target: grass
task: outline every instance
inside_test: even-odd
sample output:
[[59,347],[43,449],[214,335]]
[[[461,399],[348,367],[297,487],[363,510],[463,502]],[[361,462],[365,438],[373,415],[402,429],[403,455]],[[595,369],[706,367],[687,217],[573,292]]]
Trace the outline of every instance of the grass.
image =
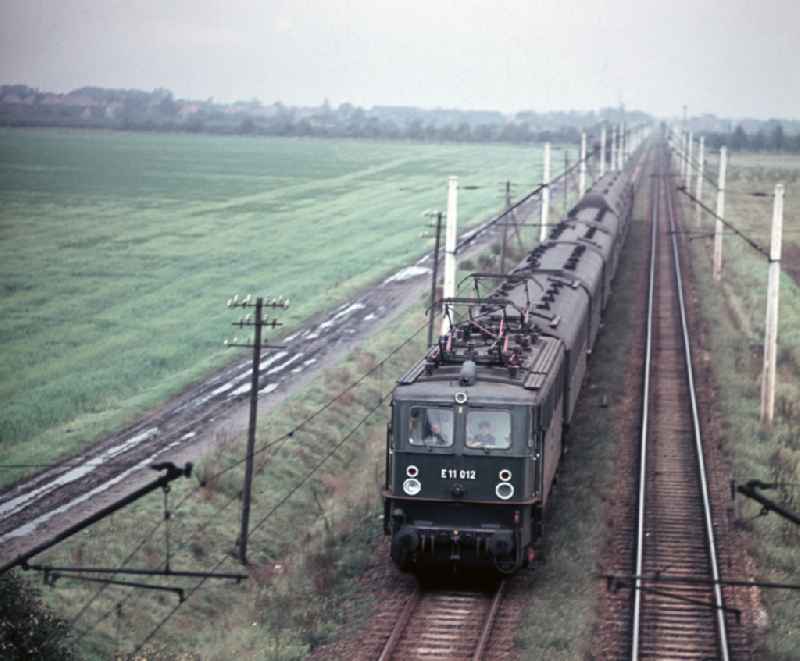
[[[0,129],[0,235],[4,252],[0,265],[0,339],[4,346],[0,369],[0,447],[8,464],[43,464],[74,453],[232,358],[221,346],[231,321],[223,302],[234,293],[283,294],[294,302],[283,318],[287,334],[302,320],[345,299],[364,286],[405,265],[430,248],[433,240],[420,238],[422,210],[445,206],[447,175],[458,174],[462,184],[479,187],[460,194],[461,226],[473,224],[502,205],[501,182],[511,178],[520,194],[540,181],[540,149],[502,145],[438,145],[369,141],[223,137],[80,131]],[[31,471],[3,470],[0,485],[7,485]]]
[[[759,422],[760,384],[766,298],[767,260],[740,240],[726,234],[724,246],[724,285],[716,287],[711,276],[711,245],[707,242],[693,241],[693,261],[704,320],[715,331],[708,334],[721,420],[724,445],[733,466],[736,480],[741,483],[751,479],[790,484],[768,494],[796,512],[800,507],[800,410],[800,286],[785,272],[781,275],[777,402],[775,422],[771,430],[762,428]],[[772,211],[771,198],[755,198],[742,193],[761,191],[771,192],[776,182],[787,183],[785,202],[786,233],[783,247],[799,247],[800,239],[791,222],[800,212],[798,180],[800,176],[800,157],[735,153],[729,161],[728,194],[726,202],[726,219],[767,248]],[[742,498],[737,500],[740,524],[750,538],[749,550],[755,562],[754,573],[768,581],[797,582],[800,528],[774,515],[757,517],[760,507]],[[763,590],[762,595],[768,623],[759,633],[757,658],[780,660],[796,658],[800,637],[796,624],[800,616],[800,600],[791,592]],[[711,221],[704,219],[704,231],[711,228]]]

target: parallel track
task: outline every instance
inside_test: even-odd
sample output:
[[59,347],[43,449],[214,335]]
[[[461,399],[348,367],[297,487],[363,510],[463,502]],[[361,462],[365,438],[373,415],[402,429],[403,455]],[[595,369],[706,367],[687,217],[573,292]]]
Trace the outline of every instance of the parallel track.
[[379,656],[379,661],[427,659],[479,661],[485,657],[504,592],[505,583],[501,582],[494,592],[454,591],[428,591],[418,588],[409,598]]
[[644,366],[638,505],[636,515],[636,553],[635,574],[639,577],[661,574],[707,578],[709,585],[687,584],[665,584],[637,578],[633,605],[631,659],[729,659],[728,638],[722,594],[718,581],[717,553],[692,367],[691,349],[677,242],[673,195],[663,171],[654,179],[653,192],[650,276]]

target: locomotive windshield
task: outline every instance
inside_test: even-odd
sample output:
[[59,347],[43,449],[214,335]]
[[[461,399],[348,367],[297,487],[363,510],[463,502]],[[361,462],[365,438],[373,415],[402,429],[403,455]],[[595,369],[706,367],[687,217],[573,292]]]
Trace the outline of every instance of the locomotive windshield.
[[467,415],[467,428],[466,447],[474,449],[508,449],[511,445],[511,419],[510,412],[505,410],[471,409]]
[[411,408],[409,423],[409,444],[419,446],[427,446],[450,447],[453,443],[453,409],[432,407],[415,406]]

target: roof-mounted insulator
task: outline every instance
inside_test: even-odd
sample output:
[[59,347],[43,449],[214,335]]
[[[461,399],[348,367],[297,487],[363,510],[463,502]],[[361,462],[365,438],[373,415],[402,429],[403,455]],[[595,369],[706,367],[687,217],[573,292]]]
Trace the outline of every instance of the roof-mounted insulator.
[[459,375],[459,384],[462,386],[470,386],[475,384],[477,371],[475,362],[472,360],[465,360],[461,368]]

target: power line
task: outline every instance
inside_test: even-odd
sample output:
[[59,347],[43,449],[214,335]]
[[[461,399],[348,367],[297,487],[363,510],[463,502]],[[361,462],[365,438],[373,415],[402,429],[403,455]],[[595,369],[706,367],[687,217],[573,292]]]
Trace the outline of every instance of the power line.
[[457,250],[460,251],[479,237],[499,223],[502,219],[513,212],[532,199],[537,197],[547,187],[551,188],[579,168],[581,163],[589,161],[597,153],[598,149],[593,149],[588,151],[585,159],[579,159],[566,170],[550,180],[548,184],[540,184],[528,193],[481,226],[480,228],[461,240],[457,245]]
[[[677,157],[699,170],[699,166],[700,164],[698,160],[693,158],[689,159],[682,150],[680,150],[676,147],[671,146],[670,148]],[[703,170],[703,179],[706,181],[716,189],[719,190],[718,183],[711,176],[705,173],[705,167]]]
[[741,231],[728,221],[718,215],[700,200],[686,190],[684,186],[680,186],[676,189],[686,196],[692,201],[696,203],[705,211],[720,222],[743,240],[758,252],[771,261],[770,254],[756,242]]

